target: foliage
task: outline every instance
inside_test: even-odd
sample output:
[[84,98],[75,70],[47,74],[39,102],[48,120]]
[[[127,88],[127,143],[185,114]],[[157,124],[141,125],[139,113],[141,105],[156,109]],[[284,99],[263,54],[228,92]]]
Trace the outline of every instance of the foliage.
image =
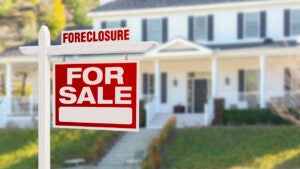
[[208,128],[196,128],[180,130],[167,149],[163,159],[165,165],[161,168],[170,169],[223,169],[286,169],[299,168],[300,164],[300,131],[298,127],[292,126],[271,126],[269,127],[252,127],[226,128],[222,127]]
[[12,0],[1,0],[0,3],[0,17],[7,17],[11,15],[12,7]]
[[288,122],[277,115],[270,109],[247,109],[239,110],[241,109],[238,109],[234,110],[227,110],[224,112],[223,123],[226,125],[250,125],[263,124],[280,125],[285,124],[289,124]]
[[[87,162],[98,157],[103,154],[104,150],[108,144],[110,144],[117,134],[116,132],[101,131],[85,130],[63,130],[61,129],[57,130],[55,129],[51,131],[51,164],[54,169],[62,165],[65,159],[79,157],[86,158]],[[37,139],[38,133],[36,129],[24,129],[22,130],[15,129],[11,130],[0,130],[0,163],[1,169],[16,169],[20,168],[25,169],[32,169],[37,168]],[[87,158],[86,154],[90,154]]]
[[171,135],[174,131],[176,126],[176,118],[175,116],[168,120],[168,121],[159,134],[159,135],[153,138],[149,146],[148,147],[148,157],[146,160],[141,163],[141,168],[144,169],[155,169],[160,168],[160,167],[162,163],[162,158],[161,154],[165,146]]
[[32,11],[27,11],[23,13],[22,18],[22,26],[21,33],[24,40],[28,42],[31,41],[32,41],[37,38],[37,18],[34,12]]
[[66,20],[65,13],[64,4],[60,1],[62,0],[54,0],[52,4],[51,9],[43,18],[47,24],[51,33],[51,39],[54,39],[58,37],[61,31],[65,28],[66,24]]
[[65,3],[67,7],[71,9],[71,12],[73,16],[73,22],[78,26],[86,26],[91,25],[91,21],[86,15],[88,9],[85,0],[64,0],[64,4]]

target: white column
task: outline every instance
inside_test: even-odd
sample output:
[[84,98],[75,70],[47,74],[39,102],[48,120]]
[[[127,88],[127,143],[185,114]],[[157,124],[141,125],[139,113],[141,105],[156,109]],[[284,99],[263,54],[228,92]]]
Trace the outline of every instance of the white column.
[[7,110],[6,108],[7,112],[5,113],[10,114],[12,113],[12,98],[13,100],[12,95],[12,70],[11,63],[7,63],[6,66],[6,86],[5,84],[6,88],[6,96]]
[[211,95],[213,99],[218,97],[218,61],[216,57],[213,57],[211,63],[212,80],[212,86],[210,87],[212,87],[211,91],[212,91]]
[[155,95],[156,109],[156,113],[160,113],[160,107],[161,91],[161,79],[160,64],[159,60],[155,60],[155,65],[154,63],[155,69]]
[[266,85],[265,87],[266,83],[265,84],[266,80],[266,60],[265,55],[261,55],[260,58],[260,62],[259,60],[260,66],[260,88],[259,86],[260,92],[260,108],[265,108],[266,106],[266,102],[265,93]]

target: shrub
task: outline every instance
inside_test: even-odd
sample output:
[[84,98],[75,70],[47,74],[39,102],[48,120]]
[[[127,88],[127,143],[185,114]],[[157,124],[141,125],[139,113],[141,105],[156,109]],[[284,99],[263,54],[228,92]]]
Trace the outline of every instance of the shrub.
[[148,147],[148,158],[144,161],[141,164],[141,168],[144,169],[155,169],[160,168],[160,167],[162,163],[162,156],[161,154],[163,150],[165,145],[174,131],[176,126],[176,118],[175,116],[168,120],[168,121],[161,131],[158,136],[154,137]]
[[242,110],[227,110],[224,112],[223,123],[223,124],[228,125],[248,125],[265,124],[280,125],[285,124],[289,124],[289,122],[288,122],[277,115],[270,109],[244,109]]

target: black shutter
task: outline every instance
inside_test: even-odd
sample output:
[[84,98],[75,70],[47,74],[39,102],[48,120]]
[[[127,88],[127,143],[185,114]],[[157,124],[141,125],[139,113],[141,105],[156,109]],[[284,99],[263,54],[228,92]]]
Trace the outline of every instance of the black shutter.
[[209,15],[208,18],[208,41],[213,41],[214,39],[214,16],[213,15]]
[[266,25],[267,21],[267,15],[266,11],[261,11],[260,16],[260,36],[261,38],[265,38],[266,37],[267,23]]
[[161,103],[166,103],[167,101],[167,73],[162,73],[161,76]]
[[107,27],[106,23],[107,22],[103,21],[101,23],[101,28],[104,29]]
[[284,90],[287,91],[291,91],[291,83],[292,79],[291,81],[292,76],[291,78],[291,72],[289,68],[285,68],[284,71]]
[[127,25],[126,24],[126,20],[121,20],[121,27],[126,27]]
[[163,18],[162,21],[162,42],[167,42],[168,38],[168,18]]
[[290,37],[290,11],[291,10],[288,9],[284,10],[284,36],[288,37],[289,35]]
[[237,35],[238,39],[243,39],[244,35],[243,36],[244,32],[243,34],[244,30],[244,18],[243,13],[238,13],[237,24]]
[[147,41],[147,21],[148,20],[144,19],[142,21],[142,41]]
[[142,86],[143,84],[143,93],[144,95],[148,94],[148,83],[149,85],[148,81],[150,79],[147,77],[149,77],[147,73],[143,73],[142,78],[143,82]]
[[244,70],[239,70],[238,73],[238,91],[240,92],[244,92],[245,90],[245,80],[244,77],[245,79],[244,75],[244,73],[245,75]]
[[193,16],[189,16],[188,21],[188,38],[190,41],[194,41],[194,17]]

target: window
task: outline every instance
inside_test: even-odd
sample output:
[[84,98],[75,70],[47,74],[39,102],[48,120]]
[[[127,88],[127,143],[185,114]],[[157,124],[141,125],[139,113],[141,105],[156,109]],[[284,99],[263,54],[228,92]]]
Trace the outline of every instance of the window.
[[194,20],[194,35],[195,41],[207,40],[207,17],[203,16],[198,16],[200,17],[195,17]]
[[291,34],[294,35],[299,35],[300,33],[300,9],[296,10],[292,10],[291,13]]
[[259,37],[259,31],[260,33],[259,27],[259,23],[260,17],[258,16],[260,16],[258,12],[253,12],[251,13],[245,13],[244,18],[245,16],[244,25],[244,33],[246,38],[254,38]]
[[245,76],[244,80],[245,88],[245,92],[257,92],[259,89],[259,71],[257,70],[245,70]]
[[142,83],[143,87],[143,91],[144,99],[146,101],[151,101],[154,95],[154,74],[147,73],[143,73],[143,85]]
[[120,28],[121,26],[121,22],[119,21],[109,21],[107,22],[106,23],[106,28]]
[[150,19],[148,20],[147,29],[147,40],[151,41],[162,42],[162,20],[160,19]]

